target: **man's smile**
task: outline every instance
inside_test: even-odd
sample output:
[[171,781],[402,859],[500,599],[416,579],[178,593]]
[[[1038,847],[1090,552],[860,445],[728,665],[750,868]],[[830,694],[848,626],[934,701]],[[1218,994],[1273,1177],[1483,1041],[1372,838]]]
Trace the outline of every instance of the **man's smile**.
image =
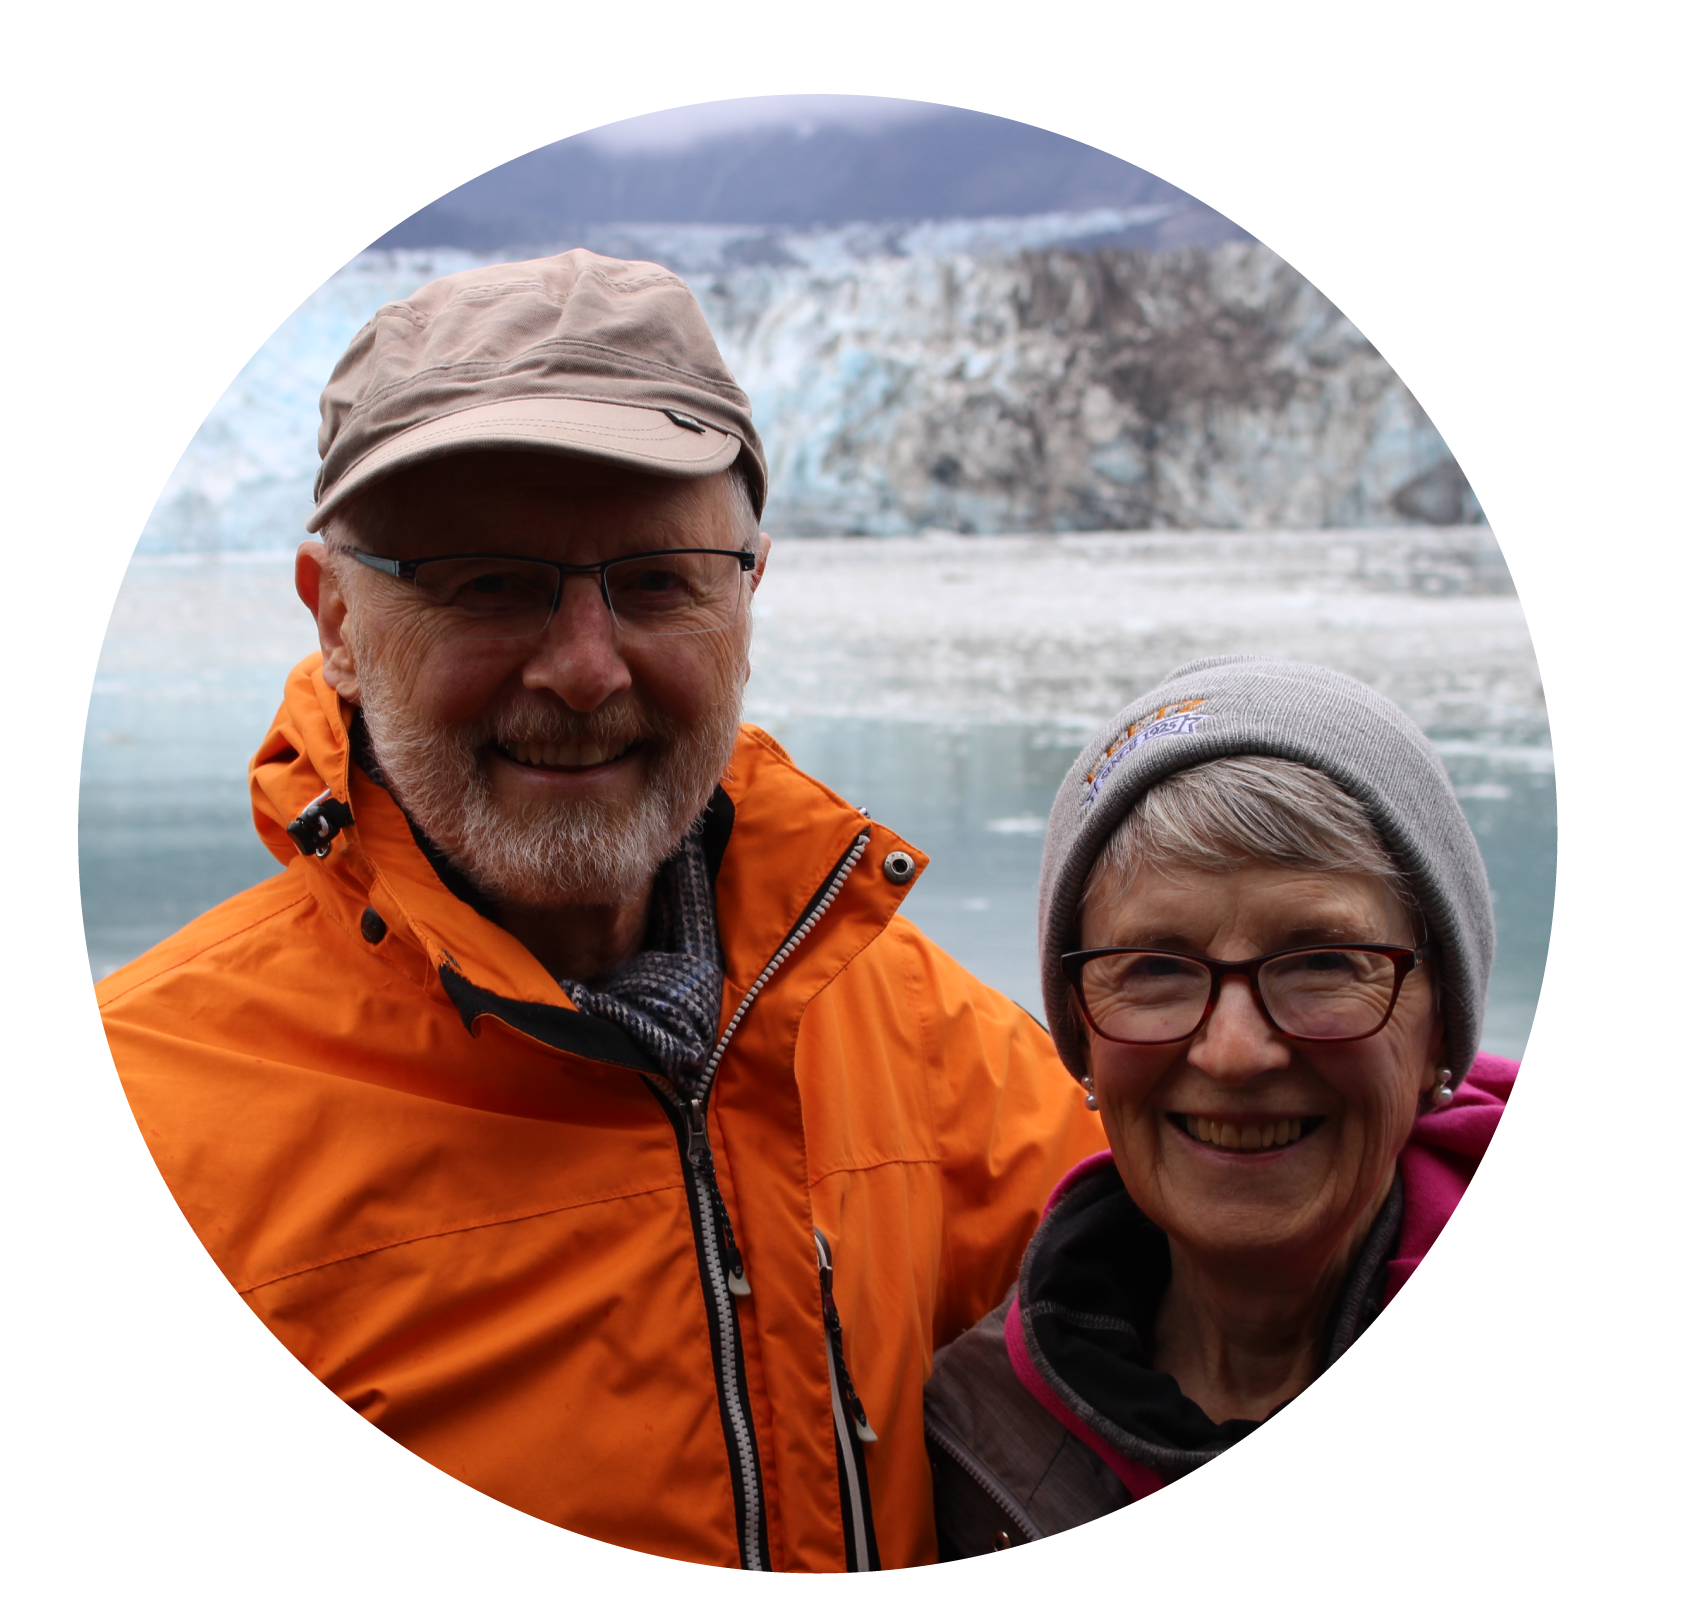
[[504,757],[519,765],[539,769],[581,771],[599,767],[627,756],[639,747],[639,742],[631,739],[619,739],[596,743],[495,742],[493,746]]

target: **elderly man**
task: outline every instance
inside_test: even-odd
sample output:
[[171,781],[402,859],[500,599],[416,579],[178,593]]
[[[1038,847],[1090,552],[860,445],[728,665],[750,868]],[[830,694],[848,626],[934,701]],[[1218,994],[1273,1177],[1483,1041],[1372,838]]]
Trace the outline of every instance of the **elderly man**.
[[475,1488],[556,1524],[651,1553],[751,1569],[860,1570],[935,1558],[920,1396],[932,1353],[1000,1299],[1053,1179],[1102,1141],[1039,1027],[944,956],[896,913],[925,856],[797,770],[768,735],[739,723],[754,592],[771,548],[758,526],[767,470],[749,411],[684,284],[661,268],[579,252],[454,275],[378,312],[340,363],[323,397],[322,474],[296,580],[323,647],[289,676],[282,710],[250,769],[257,826],[285,872],[216,909],[100,985],[113,1052],[145,1137],[190,1223],[256,1314],[330,1388],[402,1444]]

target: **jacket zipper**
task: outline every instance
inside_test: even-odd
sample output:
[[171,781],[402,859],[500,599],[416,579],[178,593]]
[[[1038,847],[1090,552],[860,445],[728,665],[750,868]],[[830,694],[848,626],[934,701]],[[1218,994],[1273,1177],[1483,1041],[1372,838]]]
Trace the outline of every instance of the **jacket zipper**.
[[714,1161],[706,1129],[705,1107],[716,1071],[736,1030],[765,986],[823,916],[839,894],[871,840],[863,830],[739,1004],[714,1049],[690,1099],[684,1100],[670,1079],[649,1073],[644,1078],[668,1113],[678,1137],[702,1283],[712,1335],[718,1395],[735,1493],[738,1546],[743,1570],[767,1571],[771,1568],[762,1482],[734,1299],[752,1293],[716,1177]]
[[986,1471],[976,1456],[951,1435],[934,1423],[928,1417],[926,1423],[926,1439],[940,1448],[990,1499],[997,1508],[1013,1525],[1017,1533],[1018,1543],[1028,1543],[1042,1538],[1042,1532],[1024,1509],[1017,1504],[1015,1498]]
[[734,1297],[749,1292],[718,1187],[706,1128],[702,1097],[686,1101],[664,1080],[648,1074],[646,1081],[667,1111],[676,1130],[681,1153],[698,1264],[711,1334],[717,1393],[731,1471],[740,1564],[744,1570],[769,1571],[770,1561],[763,1491]]
[[828,1367],[832,1386],[832,1410],[839,1465],[839,1481],[847,1554],[847,1572],[880,1570],[863,1446],[879,1438],[870,1426],[852,1382],[842,1345],[842,1330],[833,1292],[833,1263],[826,1236],[815,1227]]

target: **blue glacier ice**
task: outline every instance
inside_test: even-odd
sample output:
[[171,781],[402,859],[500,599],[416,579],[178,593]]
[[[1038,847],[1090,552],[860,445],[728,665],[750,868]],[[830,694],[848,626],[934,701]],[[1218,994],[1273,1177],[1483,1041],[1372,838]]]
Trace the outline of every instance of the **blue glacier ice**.
[[[1129,529],[1273,529],[1467,522],[1481,515],[1441,436],[1374,348],[1311,284],[1254,241],[1164,254],[1082,248],[1165,215],[1168,204],[1009,218],[958,219],[789,231],[754,225],[604,225],[575,241],[608,254],[660,260],[683,274],[700,298],[731,367],[750,394],[774,473],[768,524],[779,534],[900,534],[932,529],[978,533]],[[504,257],[441,249],[363,253],[308,297],[251,359],[193,437],[142,533],[141,551],[263,550],[294,544],[311,503],[319,390],[345,345],[377,308],[434,278]]]

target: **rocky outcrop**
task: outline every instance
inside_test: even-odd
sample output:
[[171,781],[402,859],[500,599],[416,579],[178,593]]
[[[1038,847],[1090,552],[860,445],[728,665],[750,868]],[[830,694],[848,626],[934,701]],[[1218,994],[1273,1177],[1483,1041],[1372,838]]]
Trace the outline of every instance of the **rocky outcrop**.
[[961,255],[875,258],[833,273],[789,266],[692,276],[737,375],[749,389],[774,465],[771,523],[782,531],[892,533],[930,528],[967,532],[1180,528],[1307,528],[1477,521],[1481,511],[1439,434],[1380,354],[1318,290],[1265,247],[1252,242],[1165,253],[1055,249],[979,259]]

